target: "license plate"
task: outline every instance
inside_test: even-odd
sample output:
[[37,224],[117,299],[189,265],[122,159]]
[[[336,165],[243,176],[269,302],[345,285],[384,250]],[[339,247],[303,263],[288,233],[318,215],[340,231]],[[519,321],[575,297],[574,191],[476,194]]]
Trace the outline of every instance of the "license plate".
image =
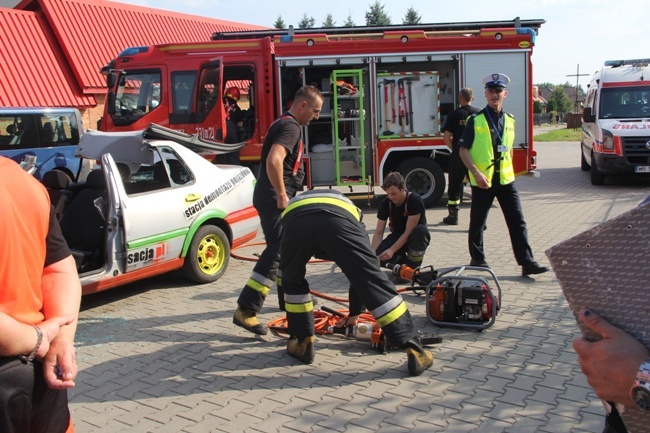
[[638,173],[650,173],[650,166],[636,166],[635,168],[635,172]]

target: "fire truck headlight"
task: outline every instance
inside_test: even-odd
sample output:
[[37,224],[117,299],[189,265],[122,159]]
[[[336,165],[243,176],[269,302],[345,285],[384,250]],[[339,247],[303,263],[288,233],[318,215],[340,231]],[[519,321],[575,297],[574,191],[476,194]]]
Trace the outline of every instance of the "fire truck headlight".
[[401,42],[404,43],[408,42],[408,36],[405,36],[405,35],[401,37]]

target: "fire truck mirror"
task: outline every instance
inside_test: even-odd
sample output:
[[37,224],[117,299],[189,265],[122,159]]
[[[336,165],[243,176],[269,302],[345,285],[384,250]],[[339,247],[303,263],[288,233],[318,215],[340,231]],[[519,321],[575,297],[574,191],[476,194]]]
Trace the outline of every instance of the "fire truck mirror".
[[115,92],[112,90],[107,94],[106,110],[110,115],[114,115],[116,111],[116,96]]
[[106,79],[107,87],[108,89],[112,89],[115,85],[117,80],[117,75],[115,72],[111,72],[107,74]]

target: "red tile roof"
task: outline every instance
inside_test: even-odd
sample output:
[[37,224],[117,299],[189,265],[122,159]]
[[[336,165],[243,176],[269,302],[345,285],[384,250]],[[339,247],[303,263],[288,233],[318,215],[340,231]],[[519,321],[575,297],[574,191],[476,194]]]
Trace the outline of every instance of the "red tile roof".
[[[66,106],[87,107],[97,105],[92,94],[102,94],[105,90],[105,81],[99,70],[126,48],[132,46],[179,42],[193,42],[208,41],[214,32],[266,28],[235,22],[208,18],[102,0],[25,0],[13,9],[0,9],[0,106]],[[11,86],[11,95],[5,90],[5,86]]]
[[96,105],[95,98],[83,95],[60,48],[56,42],[43,15],[39,13],[0,8],[0,107],[23,106],[69,106],[83,108]]

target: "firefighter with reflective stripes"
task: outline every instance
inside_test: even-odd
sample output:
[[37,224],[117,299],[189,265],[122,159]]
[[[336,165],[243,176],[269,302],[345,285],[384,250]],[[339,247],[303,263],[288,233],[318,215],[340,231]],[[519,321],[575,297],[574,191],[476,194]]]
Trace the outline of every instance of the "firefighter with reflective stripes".
[[[267,326],[259,322],[257,315],[277,278],[280,253],[280,242],[282,235],[281,215],[287,204],[301,186],[304,178],[304,170],[302,166],[303,145],[300,127],[308,125],[311,120],[318,118],[323,102],[323,96],[315,86],[305,86],[297,91],[291,108],[280,117],[270,126],[262,148],[260,169],[254,191],[253,204],[259,214],[266,245],[238,299],[238,307],[233,318],[233,323],[255,334],[264,335],[268,332]],[[278,290],[280,308],[284,309],[284,305],[280,284]]]
[[507,86],[510,80],[505,74],[495,73],[484,77],[485,95],[489,104],[478,113],[469,118],[460,141],[460,155],[469,172],[472,189],[472,197],[468,241],[471,260],[471,265],[489,267],[485,258],[483,234],[489,211],[495,197],[499,202],[508,228],[515,257],[522,270],[522,276],[547,272],[548,268],[540,265],[535,261],[527,236],[527,229],[518,192],[514,184],[515,176],[512,160],[512,151],[515,134],[515,121],[512,115],[503,111],[502,106],[507,94]]
[[[314,321],[313,304],[308,283],[305,278],[307,264],[312,256],[333,260],[339,266],[350,282],[350,296],[355,296],[366,306],[381,328],[390,346],[396,348],[405,348],[408,356],[408,369],[411,376],[420,375],[433,364],[433,354],[423,348],[410,314],[404,301],[381,268],[378,257],[371,248],[365,228],[361,222],[362,213],[351,201],[338,191],[328,190],[311,190],[292,199],[283,214],[282,221],[284,231],[281,246],[282,253],[280,267],[289,335],[287,350],[290,355],[309,365],[315,359],[314,338]],[[362,311],[353,309],[360,308],[360,303],[355,307],[351,303],[346,325],[355,323],[357,317]]]

